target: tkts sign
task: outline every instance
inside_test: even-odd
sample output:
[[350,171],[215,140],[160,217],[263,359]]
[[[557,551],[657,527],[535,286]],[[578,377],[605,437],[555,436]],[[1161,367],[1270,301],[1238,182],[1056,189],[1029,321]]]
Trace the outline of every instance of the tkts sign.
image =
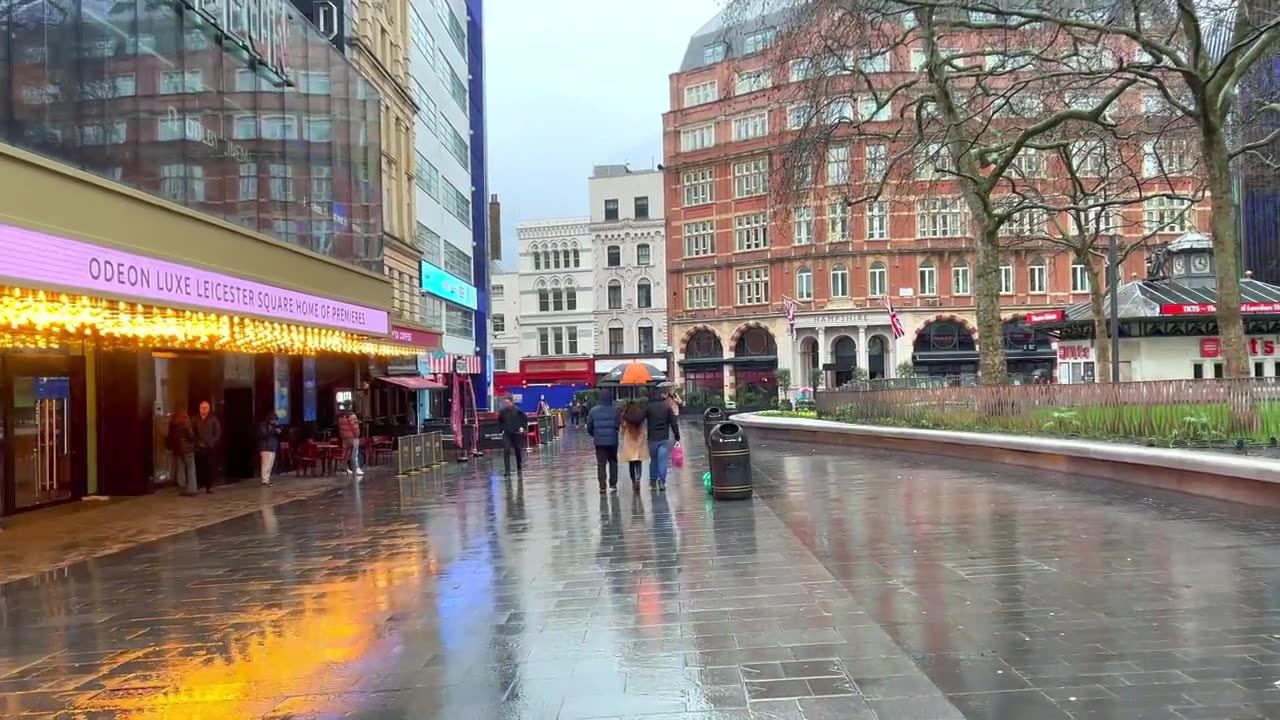
[[263,64],[282,79],[287,80],[287,22],[290,5],[288,0],[179,0],[183,5],[192,9],[215,28],[233,40],[256,60]]

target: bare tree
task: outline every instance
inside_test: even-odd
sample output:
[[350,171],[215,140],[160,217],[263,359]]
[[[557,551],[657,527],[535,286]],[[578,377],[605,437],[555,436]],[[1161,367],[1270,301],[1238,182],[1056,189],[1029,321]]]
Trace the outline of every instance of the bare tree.
[[[776,93],[777,100],[788,105],[788,125],[794,132],[787,149],[779,191],[792,196],[814,192],[814,166],[853,140],[878,149],[868,153],[864,172],[833,177],[828,167],[825,192],[849,205],[865,207],[874,202],[915,203],[920,237],[971,238],[975,253],[975,311],[980,338],[980,377],[983,384],[1002,384],[1007,378],[1000,310],[1001,257],[1011,241],[1006,225],[1024,226],[1030,217],[1045,218],[1055,180],[1047,175],[1046,157],[1057,145],[1055,137],[1064,126],[1075,123],[1108,124],[1107,112],[1138,80],[1104,64],[1092,64],[1077,36],[1064,32],[1026,32],[1024,25],[988,10],[932,0],[812,0],[791,5],[781,14],[772,0],[729,0],[730,11],[745,24],[764,10],[783,15],[781,40],[774,49],[775,75],[792,81]],[[956,203],[964,213],[950,213],[950,203]]]

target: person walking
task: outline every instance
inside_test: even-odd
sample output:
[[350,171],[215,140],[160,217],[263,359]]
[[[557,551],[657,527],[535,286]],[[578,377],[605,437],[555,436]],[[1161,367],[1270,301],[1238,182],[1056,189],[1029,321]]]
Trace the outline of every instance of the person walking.
[[273,467],[279,447],[279,440],[274,411],[265,413],[257,427],[257,445],[260,463],[260,478],[262,486],[270,486]]
[[214,475],[216,471],[215,452],[220,445],[222,430],[220,421],[211,411],[211,404],[207,401],[202,401],[198,407],[198,416],[193,420],[195,472],[198,486],[203,486],[207,494],[213,494]]
[[528,419],[527,415],[515,405],[514,398],[508,395],[503,400],[503,406],[498,414],[499,425],[503,436],[503,456],[505,475],[509,477],[511,473],[511,454],[515,456],[517,475],[522,479],[523,473],[524,447],[526,442]]
[[676,444],[680,444],[680,433],[677,415],[666,393],[661,391],[651,399],[645,409],[648,451],[651,458],[649,469],[650,488],[656,487],[659,491],[665,491],[672,436]]
[[360,420],[354,411],[348,411],[338,418],[338,432],[342,447],[347,456],[348,467],[346,472],[358,478],[364,475],[359,463],[360,433]]
[[171,414],[167,437],[167,442],[172,458],[171,473],[182,496],[194,496],[198,494],[198,486],[195,456],[195,434],[191,418],[185,409],[180,409]]
[[612,397],[607,394],[602,394],[597,405],[591,409],[586,418],[586,431],[592,438],[595,450],[599,491],[602,495],[606,493],[606,467],[608,488],[616,491],[618,479],[618,450],[620,427],[622,420],[620,410],[613,404]]
[[620,437],[621,441],[619,455],[620,459],[628,463],[629,475],[634,493],[640,493],[643,462],[650,458],[649,446],[646,440],[646,408],[638,403],[631,403],[623,410]]

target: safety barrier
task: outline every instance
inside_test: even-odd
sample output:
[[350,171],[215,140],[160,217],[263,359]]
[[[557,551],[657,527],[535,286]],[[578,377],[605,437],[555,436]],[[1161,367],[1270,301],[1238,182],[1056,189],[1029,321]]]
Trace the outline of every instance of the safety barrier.
[[432,468],[444,463],[444,454],[442,433],[438,432],[427,433],[397,437],[395,454],[397,475],[402,476]]

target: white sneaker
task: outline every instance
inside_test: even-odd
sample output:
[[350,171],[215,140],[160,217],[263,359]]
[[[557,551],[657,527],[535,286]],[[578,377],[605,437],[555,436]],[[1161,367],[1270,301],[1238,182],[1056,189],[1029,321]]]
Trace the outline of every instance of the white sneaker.
[[362,476],[365,474],[363,470],[364,469],[358,468],[355,471],[355,475],[358,476]]

